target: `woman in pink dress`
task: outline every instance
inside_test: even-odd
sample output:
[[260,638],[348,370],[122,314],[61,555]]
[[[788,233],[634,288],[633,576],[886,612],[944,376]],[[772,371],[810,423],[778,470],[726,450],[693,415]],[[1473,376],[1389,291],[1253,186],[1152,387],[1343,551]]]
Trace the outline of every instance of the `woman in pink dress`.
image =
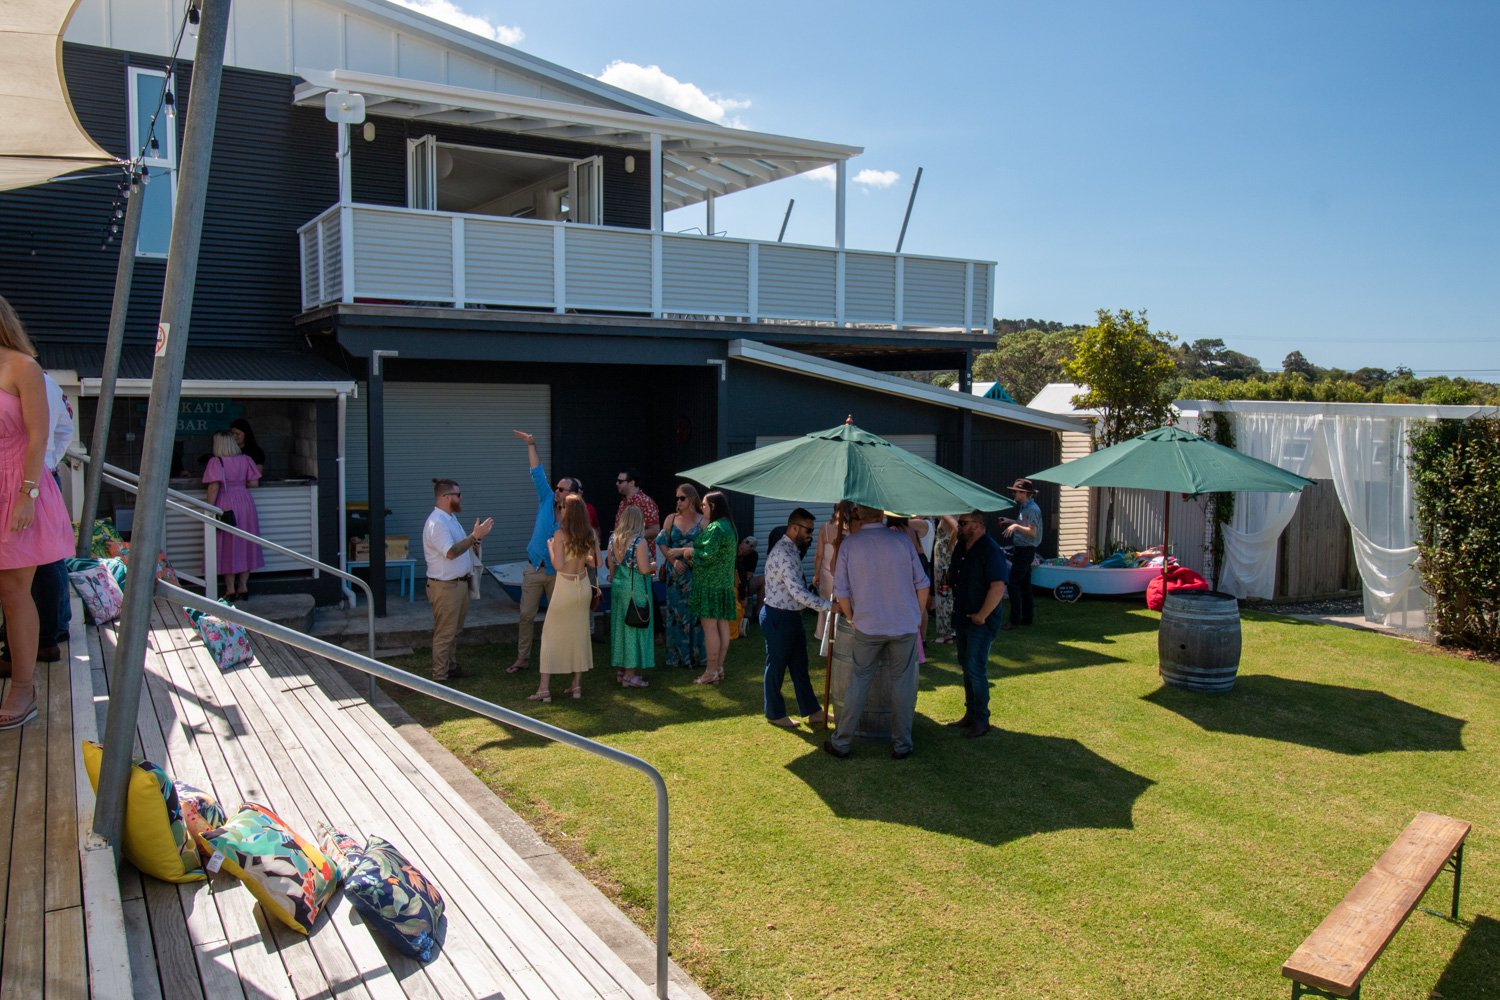
[[[259,534],[258,513],[248,490],[257,486],[262,474],[255,462],[242,453],[231,431],[218,431],[214,436],[213,453],[203,475],[209,503],[233,514],[233,525],[252,534]],[[221,530],[217,535],[218,568],[224,579],[225,598],[231,601],[248,597],[248,577],[250,572],[265,566],[261,546]]]
[[36,567],[50,564],[73,554],[74,538],[70,519],[56,483],[42,466],[51,426],[45,385],[33,345],[13,308],[0,296],[0,604],[6,620],[11,652],[11,681],[0,709],[0,730],[19,727],[37,715],[37,701],[33,679],[39,635],[38,615],[30,592]]

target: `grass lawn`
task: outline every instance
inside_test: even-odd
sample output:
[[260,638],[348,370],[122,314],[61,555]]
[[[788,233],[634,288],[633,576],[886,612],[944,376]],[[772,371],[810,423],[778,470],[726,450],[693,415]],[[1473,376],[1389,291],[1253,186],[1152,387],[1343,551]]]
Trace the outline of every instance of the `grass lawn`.
[[[657,668],[647,690],[620,690],[606,668],[585,675],[583,700],[527,703],[537,674],[503,675],[512,645],[461,649],[470,692],[641,756],[663,772],[671,794],[671,944],[674,958],[719,998],[1287,997],[1279,966],[1421,809],[1471,820],[1459,924],[1418,909],[1365,979],[1365,998],[1500,997],[1500,666],[1455,658],[1388,637],[1246,612],[1240,681],[1229,695],[1200,695],[1161,686],[1156,673],[1156,615],[1131,602],[1039,603],[1037,627],[999,635],[991,660],[993,732],[974,741],[941,724],[963,714],[962,684],[951,647],[932,646],[922,675],[912,759],[891,761],[888,746],[859,743],[845,762],[820,752],[821,732],[776,730],[763,720],[760,632],[734,643],[722,687],[694,687],[690,670]],[[654,816],[649,782],[603,761],[399,690],[404,707],[650,930],[654,892]],[[1441,874],[1422,906],[1447,914],[1452,877]],[[400,664],[425,674],[429,663],[421,652]]]

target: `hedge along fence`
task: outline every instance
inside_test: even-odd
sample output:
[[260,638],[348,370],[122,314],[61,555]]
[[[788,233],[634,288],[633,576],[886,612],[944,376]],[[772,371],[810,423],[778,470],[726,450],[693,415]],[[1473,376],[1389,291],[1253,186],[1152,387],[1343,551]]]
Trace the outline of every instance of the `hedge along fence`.
[[1418,539],[1426,590],[1432,600],[1428,623],[1435,642],[1493,653],[1500,652],[1500,418],[1489,416],[1460,421],[1445,420],[1414,430],[1411,435],[1413,488],[1417,505]]

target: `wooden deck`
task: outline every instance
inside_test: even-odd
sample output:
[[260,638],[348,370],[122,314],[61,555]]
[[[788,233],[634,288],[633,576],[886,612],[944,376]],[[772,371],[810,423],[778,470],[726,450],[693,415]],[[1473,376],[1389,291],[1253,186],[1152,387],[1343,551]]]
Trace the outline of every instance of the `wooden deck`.
[[267,918],[249,892],[230,876],[180,886],[139,875],[127,863],[115,882],[106,848],[88,835],[94,799],[86,777],[78,784],[77,741],[102,728],[115,631],[74,627],[72,657],[46,671],[48,711],[18,732],[0,733],[0,830],[14,834],[0,873],[7,931],[0,954],[0,999],[45,996],[169,998],[509,998],[513,999],[652,998],[655,993],[613,953],[473,808],[322,659],[255,635],[256,663],[220,672],[179,610],[158,600],[138,721],[136,752],[165,766],[176,778],[212,791],[231,812],[240,801],[262,802],[308,838],[321,818],[356,835],[380,834],[399,846],[441,889],[447,902],[440,955],[425,965],[401,956],[374,935],[340,893],[306,938]]

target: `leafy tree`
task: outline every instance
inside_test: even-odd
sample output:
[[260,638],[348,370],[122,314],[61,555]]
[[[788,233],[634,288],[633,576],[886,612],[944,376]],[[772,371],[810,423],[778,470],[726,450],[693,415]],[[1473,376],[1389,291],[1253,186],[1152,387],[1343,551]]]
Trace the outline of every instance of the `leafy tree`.
[[1026,404],[1048,383],[1063,380],[1063,363],[1072,353],[1073,334],[1065,330],[1046,331],[1032,328],[1000,336],[996,350],[982,354],[975,360],[973,375],[974,381],[998,381],[1018,403]]
[[1285,357],[1282,364],[1283,373],[1291,374],[1295,373],[1304,375],[1310,380],[1316,380],[1320,374],[1320,370],[1305,358],[1299,350],[1294,350]]
[[[1173,336],[1165,331],[1154,333],[1150,330],[1145,311],[1118,310],[1114,313],[1100,309],[1095,326],[1085,330],[1074,342],[1074,356],[1063,363],[1065,376],[1088,389],[1072,399],[1076,407],[1098,410],[1098,438],[1107,447],[1169,422],[1171,397],[1166,388],[1175,371]],[[1110,489],[1103,534],[1107,544],[1112,532],[1114,491]]]
[[1228,349],[1223,339],[1199,339],[1190,345],[1184,343],[1177,348],[1176,364],[1179,375],[1191,378],[1214,377],[1227,380],[1242,379],[1262,371],[1259,360],[1244,354]]

